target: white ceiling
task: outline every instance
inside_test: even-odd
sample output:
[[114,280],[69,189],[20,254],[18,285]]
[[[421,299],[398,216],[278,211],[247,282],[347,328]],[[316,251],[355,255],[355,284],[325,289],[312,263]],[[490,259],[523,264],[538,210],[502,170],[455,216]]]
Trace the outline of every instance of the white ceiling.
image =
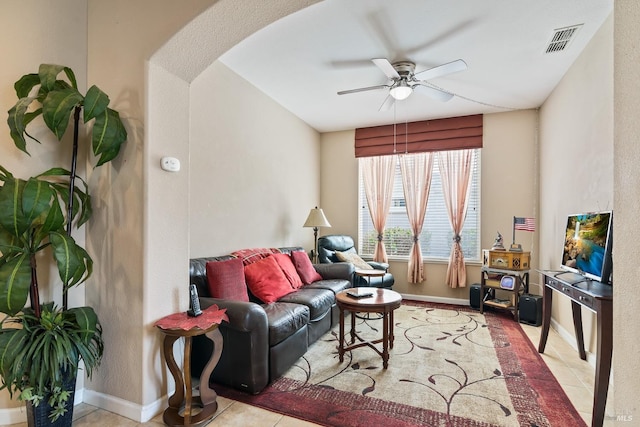
[[[612,10],[612,0],[325,0],[272,24],[248,38],[219,58],[223,63],[318,131],[325,132],[401,122],[539,107],[545,100]],[[391,61],[408,60],[416,63],[416,72],[461,58],[468,64],[468,70],[434,79],[429,82],[457,96],[444,104],[416,91],[406,100],[395,102],[395,108],[381,112],[379,108],[387,96],[386,89],[338,96],[337,91],[388,83],[385,75],[370,61],[374,58],[386,58]],[[583,23],[568,48],[561,52],[544,54],[554,30]]]

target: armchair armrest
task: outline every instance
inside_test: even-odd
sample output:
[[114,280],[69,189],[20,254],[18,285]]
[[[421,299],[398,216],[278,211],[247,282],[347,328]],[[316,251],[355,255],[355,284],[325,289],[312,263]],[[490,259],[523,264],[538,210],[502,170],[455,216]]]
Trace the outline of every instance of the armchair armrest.
[[329,264],[314,264],[314,268],[325,280],[332,279],[341,279],[351,281],[355,270],[353,263],[341,262]]
[[374,268],[374,269],[387,271],[389,267],[389,265],[390,264],[386,263],[371,261],[366,262]]

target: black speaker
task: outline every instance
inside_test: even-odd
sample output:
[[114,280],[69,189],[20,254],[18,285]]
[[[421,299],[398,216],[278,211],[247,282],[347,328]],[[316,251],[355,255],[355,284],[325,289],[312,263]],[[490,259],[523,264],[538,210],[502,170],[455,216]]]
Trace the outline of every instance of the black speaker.
[[519,322],[534,326],[540,326],[542,322],[542,303],[543,301],[542,296],[527,294],[523,294],[519,299]]
[[470,307],[479,310],[480,306],[480,284],[476,283],[477,284],[473,284],[470,286],[469,297]]

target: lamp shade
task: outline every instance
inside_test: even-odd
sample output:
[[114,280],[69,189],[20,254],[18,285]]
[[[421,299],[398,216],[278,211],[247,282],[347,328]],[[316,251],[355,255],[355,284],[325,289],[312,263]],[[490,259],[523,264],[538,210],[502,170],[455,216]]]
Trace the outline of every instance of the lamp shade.
[[314,207],[310,212],[303,226],[304,227],[331,227],[331,226],[323,212],[322,208]]

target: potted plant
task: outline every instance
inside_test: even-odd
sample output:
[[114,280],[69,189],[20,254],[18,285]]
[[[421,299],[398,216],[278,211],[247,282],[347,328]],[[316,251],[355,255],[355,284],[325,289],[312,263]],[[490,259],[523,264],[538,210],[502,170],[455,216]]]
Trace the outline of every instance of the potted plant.
[[[91,201],[86,182],[76,175],[80,120],[94,123],[91,132],[92,151],[98,158],[97,167],[116,157],[127,135],[118,113],[108,107],[109,97],[94,85],[83,96],[78,90],[75,76],[71,68],[43,63],[37,73],[24,75],[14,85],[19,101],[9,111],[8,122],[12,139],[17,147],[26,153],[26,138],[34,139],[25,128],[40,115],[48,128],[60,141],[71,121],[74,129],[71,168],[54,167],[36,176],[26,179],[18,178],[0,165],[0,310],[5,316],[0,322],[0,390],[5,388],[27,402],[29,425],[44,425],[48,422],[70,426],[76,377],[80,359],[89,377],[100,362],[103,351],[102,329],[95,311],[90,307],[68,308],[67,291],[85,281],[92,274],[92,258],[71,236],[72,225],[81,226],[91,217]],[[36,258],[45,249],[50,252],[62,283],[62,307],[51,302],[41,302],[37,271]],[[59,78],[63,72],[67,80]]]

